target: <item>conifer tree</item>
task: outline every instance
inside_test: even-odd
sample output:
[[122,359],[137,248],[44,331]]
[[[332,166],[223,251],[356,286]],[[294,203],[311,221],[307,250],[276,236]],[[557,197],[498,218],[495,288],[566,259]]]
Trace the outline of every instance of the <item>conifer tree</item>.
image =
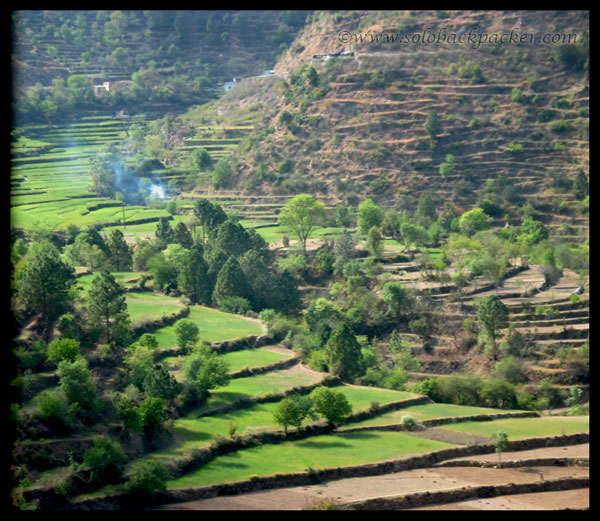
[[251,289],[244,273],[235,257],[230,257],[225,263],[218,274],[213,293],[213,299],[216,304],[221,305],[227,299],[231,297],[241,297],[249,300],[251,297]]
[[115,279],[108,271],[104,270],[97,275],[92,281],[91,287],[87,297],[87,304],[90,323],[103,329],[107,344],[114,340],[121,341],[125,339],[129,329],[130,321],[125,297],[123,288],[117,283]]

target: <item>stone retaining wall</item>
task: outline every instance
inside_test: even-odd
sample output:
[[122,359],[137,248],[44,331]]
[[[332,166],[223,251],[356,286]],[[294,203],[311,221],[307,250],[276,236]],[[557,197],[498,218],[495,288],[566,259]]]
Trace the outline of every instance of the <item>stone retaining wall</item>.
[[436,491],[411,494],[395,498],[375,498],[340,506],[340,510],[399,510],[439,504],[445,504],[482,498],[488,498],[509,495],[577,489],[589,487],[589,477],[582,477],[578,478],[570,478],[515,484],[511,483],[502,485],[467,487],[445,491]]
[[[151,499],[147,498],[143,501],[124,494],[108,496],[97,499],[82,500],[73,504],[73,508],[86,510],[109,509],[141,509],[168,503],[177,503],[226,495],[232,495],[261,490],[307,485],[346,478],[382,475],[420,468],[429,468],[445,460],[468,456],[495,453],[494,444],[484,444],[444,449],[408,458],[364,465],[334,468],[253,478],[235,483],[173,490],[157,494]],[[553,437],[531,438],[511,442],[507,451],[520,451],[543,447],[560,446],[589,443],[589,432]],[[488,487],[490,494],[502,486]],[[585,482],[577,482],[577,488],[585,487]],[[541,485],[547,485],[551,482],[545,482]],[[476,487],[482,489],[486,487]]]

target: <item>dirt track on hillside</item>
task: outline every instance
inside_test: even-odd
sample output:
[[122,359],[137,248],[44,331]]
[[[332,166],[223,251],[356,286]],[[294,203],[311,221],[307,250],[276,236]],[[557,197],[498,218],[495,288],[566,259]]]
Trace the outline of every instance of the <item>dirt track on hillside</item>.
[[[589,468],[574,466],[527,466],[518,468],[434,467],[378,476],[345,479],[309,486],[302,486],[257,492],[161,506],[164,510],[298,510],[307,509],[317,501],[327,499],[342,503],[382,496],[394,496],[418,492],[448,489],[470,486],[526,483],[560,478],[589,476]],[[509,496],[490,498],[427,508],[456,510],[461,509],[491,510],[502,509],[544,510],[589,508],[589,489]],[[555,447],[516,452],[507,452],[502,455],[502,462],[537,458],[589,458],[589,443],[567,447]],[[457,459],[461,460],[497,462],[497,454],[489,454]]]

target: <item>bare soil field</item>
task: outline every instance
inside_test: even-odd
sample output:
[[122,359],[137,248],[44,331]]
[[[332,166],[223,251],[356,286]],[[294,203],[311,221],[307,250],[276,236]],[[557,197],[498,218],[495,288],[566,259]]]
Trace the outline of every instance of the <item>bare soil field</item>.
[[[487,468],[460,466],[434,467],[378,476],[345,479],[309,486],[293,487],[228,496],[161,506],[160,510],[299,510],[308,509],[320,500],[332,500],[340,504],[377,497],[396,496],[426,491],[443,490],[472,486],[527,483],[542,480],[589,476],[589,468],[576,466],[539,466],[534,465],[514,468]],[[515,495],[462,502],[453,504],[432,506],[426,509],[509,510],[549,510],[569,508],[576,509],[589,508],[589,488],[565,491]],[[554,447],[516,452],[502,453],[502,462],[544,458],[589,458],[589,443],[567,447]],[[454,460],[497,462],[499,457],[495,454],[487,454]]]

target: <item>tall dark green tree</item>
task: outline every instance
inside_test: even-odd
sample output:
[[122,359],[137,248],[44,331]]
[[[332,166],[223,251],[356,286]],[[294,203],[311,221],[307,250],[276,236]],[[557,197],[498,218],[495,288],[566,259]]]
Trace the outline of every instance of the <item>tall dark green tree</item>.
[[230,220],[226,220],[214,229],[214,233],[211,234],[211,242],[226,253],[229,256],[240,256],[252,246],[252,242],[251,238],[242,225],[234,222]]
[[123,233],[117,229],[112,230],[106,243],[110,253],[107,259],[109,267],[112,271],[123,272],[131,271],[133,266],[132,257],[132,251],[124,239]]
[[213,300],[218,305],[222,305],[225,300],[232,297],[239,297],[250,300],[251,296],[251,288],[239,263],[234,257],[230,257],[225,263],[218,274],[213,292]]
[[95,276],[92,282],[87,298],[87,306],[90,323],[95,326],[102,328],[107,344],[113,341],[122,342],[128,337],[130,322],[129,315],[123,287],[119,285],[112,274],[105,270]]
[[184,222],[178,222],[173,231],[173,239],[175,243],[179,244],[185,248],[190,249],[193,244],[193,239],[191,234]]
[[70,290],[75,281],[74,270],[62,261],[58,249],[49,240],[31,244],[28,252],[18,265],[15,274],[18,300],[23,304],[26,309],[41,314],[43,320],[46,321],[55,316],[62,313],[71,299]]
[[179,270],[177,282],[179,291],[188,297],[193,304],[210,304],[212,289],[212,284],[208,272],[208,265],[203,257],[201,249],[196,248],[192,248],[184,257]]
[[365,374],[366,368],[360,345],[351,329],[344,323],[332,333],[325,347],[325,354],[329,371],[343,380],[352,380]]
[[193,211],[200,224],[202,227],[202,241],[203,243],[211,230],[215,228],[220,224],[227,220],[227,216],[221,207],[221,206],[206,199],[198,199],[194,206]]
[[580,169],[577,174],[573,186],[573,191],[577,199],[582,199],[589,194],[589,186],[588,181],[583,169]]
[[155,232],[155,237],[163,249],[170,243],[174,242],[174,231],[168,218],[166,217],[161,217],[156,227]]

